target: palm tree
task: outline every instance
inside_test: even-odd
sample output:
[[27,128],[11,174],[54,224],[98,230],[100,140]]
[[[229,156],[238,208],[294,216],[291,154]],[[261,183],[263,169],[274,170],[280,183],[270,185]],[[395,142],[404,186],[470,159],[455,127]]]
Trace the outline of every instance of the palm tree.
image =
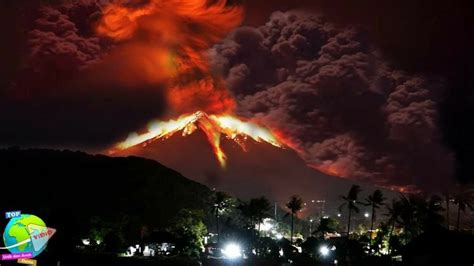
[[216,231],[218,239],[218,243],[220,241],[219,222],[219,220],[220,214],[227,210],[230,206],[230,199],[231,199],[226,193],[222,192],[215,192],[213,196],[212,207],[212,211],[214,215],[216,226]]
[[429,230],[435,228],[435,229],[442,225],[444,218],[442,214],[440,214],[444,209],[442,206],[442,202],[443,200],[441,196],[437,195],[433,195],[427,199],[424,205],[424,209],[421,210],[422,218],[419,224],[421,224],[424,231]]
[[408,195],[408,197],[402,194],[399,202],[400,206],[400,223],[404,230],[403,231],[406,238],[410,239],[418,235],[421,231],[420,217],[421,211],[424,207],[421,207],[426,203],[425,199],[418,195]]
[[347,236],[349,236],[350,232],[351,222],[352,212],[359,213],[360,209],[356,205],[361,203],[358,202],[358,196],[361,191],[361,190],[360,186],[356,185],[352,185],[347,195],[348,196],[341,196],[341,200],[345,201],[339,208],[340,211],[346,207],[348,208],[348,219],[347,232]]
[[392,238],[395,227],[397,223],[400,223],[400,217],[402,216],[403,210],[403,205],[401,200],[397,200],[393,199],[392,202],[391,206],[387,206],[388,213],[384,215],[388,216],[388,222],[391,226],[389,233],[388,240],[389,238],[389,249],[391,250],[394,248]]
[[260,233],[260,226],[264,219],[269,216],[268,212],[269,212],[271,205],[267,198],[262,197],[252,199],[247,203],[243,203],[238,206],[243,216],[249,220],[249,224],[253,227],[258,224],[258,230]]
[[452,200],[452,196],[448,190],[443,193],[443,195],[445,200],[446,208],[446,225],[448,230],[450,230],[450,201]]
[[302,209],[303,205],[303,201],[299,196],[293,195],[295,196],[290,197],[290,201],[286,204],[286,207],[290,210],[291,218],[291,238],[290,242],[293,244],[294,224],[294,218],[297,213]]
[[252,209],[255,216],[255,219],[258,225],[258,229],[260,233],[260,226],[265,218],[269,216],[269,214],[268,213],[271,207],[270,203],[267,198],[263,197],[258,197],[260,198],[251,199],[250,202],[251,209]]
[[383,195],[382,191],[376,189],[373,193],[366,198],[366,203],[364,203],[368,206],[371,206],[372,211],[371,216],[371,224],[370,231],[372,234],[374,224],[376,217],[376,209],[377,209],[381,208],[379,207],[386,204],[384,202],[386,198]]
[[457,215],[456,230],[459,230],[461,214],[461,212],[465,212],[467,207],[471,210],[474,210],[474,190],[470,189],[467,190],[461,191],[461,192],[454,196],[454,203],[458,205],[457,211]]
[[439,213],[445,209],[441,206],[442,198],[436,195],[434,195],[428,198],[421,195],[416,195],[412,194],[407,197],[402,194],[399,201],[400,216],[399,223],[403,226],[405,240],[408,241],[423,232],[438,228],[443,223],[443,216]]
[[387,206],[388,212],[386,215],[389,217],[389,222],[391,225],[391,227],[389,235],[389,240],[393,234],[393,233],[395,226],[396,223],[399,223],[399,218],[401,217],[402,213],[403,206],[401,201],[393,199],[392,202],[391,206]]

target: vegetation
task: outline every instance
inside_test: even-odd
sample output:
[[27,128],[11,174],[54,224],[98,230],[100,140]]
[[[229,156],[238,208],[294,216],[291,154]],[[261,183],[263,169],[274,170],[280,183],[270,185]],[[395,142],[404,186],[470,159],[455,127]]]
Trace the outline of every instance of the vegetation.
[[458,205],[457,209],[456,230],[459,230],[460,226],[461,214],[462,211],[464,213],[468,207],[472,212],[474,209],[474,191],[473,189],[469,189],[467,190],[462,190],[457,194],[455,195],[453,199],[455,204]]
[[336,233],[339,225],[338,221],[332,218],[328,217],[321,217],[321,218],[317,227],[313,234],[317,235],[320,238],[324,238],[325,234],[330,233]]
[[290,212],[291,220],[291,232],[290,239],[291,243],[293,243],[294,229],[294,223],[295,217],[300,210],[302,209],[303,205],[303,200],[298,196],[295,195],[291,197],[289,202],[286,205],[286,206]]
[[219,240],[220,234],[219,221],[219,217],[224,213],[228,211],[232,205],[232,198],[225,193],[220,191],[214,193],[212,202],[211,203],[211,209],[215,219],[216,233]]
[[383,195],[382,191],[376,189],[373,193],[366,198],[366,205],[371,207],[371,221],[370,232],[372,232],[374,228],[374,224],[376,219],[376,210],[380,208],[380,207],[384,205],[385,198]]
[[185,255],[193,257],[199,257],[201,252],[204,247],[203,239],[207,234],[207,228],[203,221],[205,215],[203,211],[199,210],[192,210],[184,209],[179,212],[177,217],[175,218],[171,227],[170,231],[174,233],[176,237],[177,241],[177,247],[180,252]]
[[271,207],[270,202],[264,197],[255,198],[250,200],[251,201],[241,203],[239,206],[240,212],[241,210],[242,215],[246,220],[250,228],[258,226],[258,232],[260,232],[260,226],[264,219],[265,218],[270,217],[268,213]]
[[353,212],[358,213],[360,211],[358,207],[360,203],[358,200],[359,193],[361,192],[361,188],[357,185],[353,185],[350,189],[347,195],[348,196],[341,196],[341,198],[344,202],[339,208],[341,212],[344,208],[347,208],[348,212],[347,234],[347,236],[349,236],[351,227],[351,220]]
[[68,256],[84,238],[88,238],[103,241],[109,232],[113,231],[119,247],[128,244],[141,242],[143,228],[156,229],[169,227],[182,209],[203,210],[206,215],[204,219],[209,221],[212,217],[207,210],[207,201],[213,193],[205,186],[187,179],[180,174],[154,161],[136,157],[118,158],[68,151],[7,149],[0,151],[0,165],[3,187],[8,188],[3,191],[0,209],[7,210],[18,208],[24,213],[33,213],[48,222],[48,226],[55,228],[60,232],[55,237],[56,241],[62,244],[49,246],[48,251]]

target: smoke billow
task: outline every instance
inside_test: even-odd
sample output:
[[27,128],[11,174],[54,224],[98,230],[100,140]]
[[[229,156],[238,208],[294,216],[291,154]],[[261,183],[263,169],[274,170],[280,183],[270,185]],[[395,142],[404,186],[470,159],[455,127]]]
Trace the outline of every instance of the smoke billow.
[[202,110],[211,113],[232,111],[235,106],[234,101],[220,78],[212,75],[210,71],[206,52],[211,46],[219,41],[242,22],[243,11],[241,6],[227,5],[227,0],[220,0],[209,3],[205,0],[174,0],[170,1],[156,0],[151,0],[147,4],[134,7],[113,3],[105,7],[103,14],[96,28],[98,34],[112,39],[117,42],[118,48],[112,52],[111,58],[120,63],[126,65],[127,71],[118,77],[127,82],[166,83],[169,106],[178,114]]
[[336,26],[322,16],[300,12],[275,12],[267,23],[259,27],[240,27],[224,42],[213,49],[213,68],[225,75],[227,84],[238,98],[238,109],[241,115],[254,117],[266,125],[279,130],[295,147],[310,166],[329,174],[366,181],[385,186],[393,186],[407,190],[422,186],[429,189],[442,185],[452,176],[452,156],[441,143],[441,136],[438,126],[438,104],[445,87],[445,81],[438,77],[405,72],[392,67],[371,44],[364,32],[352,27]]

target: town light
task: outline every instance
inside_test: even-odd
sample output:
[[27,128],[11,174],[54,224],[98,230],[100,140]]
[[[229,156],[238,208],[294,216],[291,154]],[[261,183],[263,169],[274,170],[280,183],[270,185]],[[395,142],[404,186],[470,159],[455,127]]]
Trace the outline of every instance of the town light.
[[369,213],[367,212],[363,215],[367,218],[369,217]]
[[326,256],[329,254],[330,250],[327,246],[321,246],[319,249],[319,253],[323,256],[325,257]]
[[222,252],[227,259],[237,259],[242,257],[242,251],[241,246],[235,243],[230,243],[226,245],[222,251]]
[[256,228],[257,230],[260,229],[260,231],[270,231],[274,227],[272,223],[271,224],[271,219],[267,219],[269,218],[265,219],[264,218],[263,222],[258,225],[256,225]]

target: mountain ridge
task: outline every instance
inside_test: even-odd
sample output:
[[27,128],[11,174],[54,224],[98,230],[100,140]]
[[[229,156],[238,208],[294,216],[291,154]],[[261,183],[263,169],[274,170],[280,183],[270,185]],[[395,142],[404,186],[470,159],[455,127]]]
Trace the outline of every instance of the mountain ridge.
[[105,217],[112,220],[127,216],[143,226],[147,225],[154,228],[168,226],[181,209],[206,209],[211,190],[202,184],[188,179],[179,173],[153,160],[141,158],[135,156],[114,158],[103,155],[92,155],[77,151],[42,149],[0,149],[0,173],[3,190],[0,209],[5,211],[14,210],[20,210],[24,213],[30,213],[38,215],[46,220],[53,220],[52,226],[63,227],[61,216],[58,223],[54,224],[55,216],[60,214],[82,220],[87,224],[89,219],[95,216]]
[[228,166],[223,170],[214,159],[211,148],[206,143],[204,133],[199,132],[188,136],[175,135],[163,141],[157,141],[144,146],[137,146],[117,154],[121,156],[130,155],[135,155],[156,160],[182,173],[186,176],[217,190],[221,190],[243,199],[265,196],[283,206],[291,195],[301,195],[306,201],[317,200],[327,200],[327,209],[332,209],[333,215],[338,206],[339,195],[346,193],[352,184],[360,184],[366,193],[376,188],[368,184],[359,183],[355,181],[327,175],[308,167],[293,149],[282,149],[263,142],[256,142],[250,139],[246,141],[247,152],[243,151],[235,142],[221,138],[222,149],[228,154]]

